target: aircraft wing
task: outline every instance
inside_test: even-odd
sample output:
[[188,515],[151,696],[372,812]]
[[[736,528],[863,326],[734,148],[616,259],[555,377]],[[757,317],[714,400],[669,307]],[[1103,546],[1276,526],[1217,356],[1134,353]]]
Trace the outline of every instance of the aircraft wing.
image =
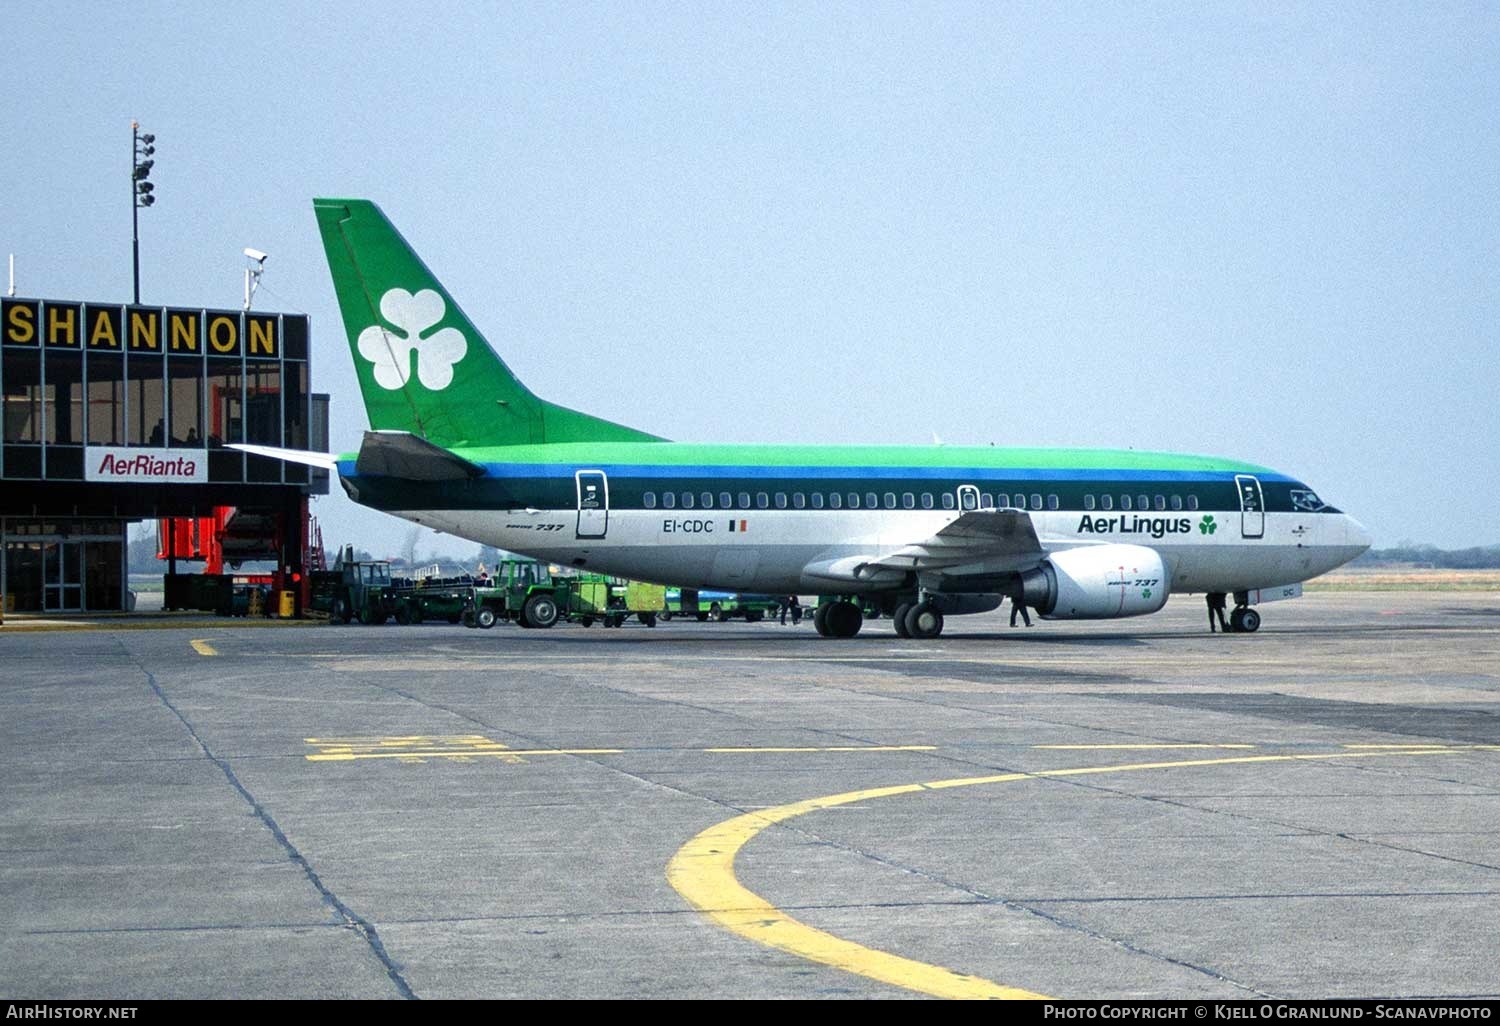
[[1028,512],[1017,509],[983,509],[965,513],[928,538],[906,545],[867,564],[870,569],[904,570],[938,570],[966,564],[1010,558],[1042,557],[1043,550]]
[[356,472],[361,475],[384,476],[416,481],[438,481],[470,479],[484,475],[484,468],[414,434],[403,431],[366,431],[356,463]]
[[910,572],[939,571],[972,564],[1006,562],[1020,566],[1039,560],[1044,553],[1029,514],[1019,509],[986,509],[966,512],[929,537],[906,544],[882,556],[847,556],[813,562],[804,568],[803,577],[812,580],[852,581],[876,584],[901,582]]

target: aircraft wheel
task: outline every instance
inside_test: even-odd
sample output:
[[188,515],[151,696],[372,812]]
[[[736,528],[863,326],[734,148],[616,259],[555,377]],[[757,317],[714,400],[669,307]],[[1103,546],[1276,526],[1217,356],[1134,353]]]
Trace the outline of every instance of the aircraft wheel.
[[1237,632],[1252,633],[1258,630],[1261,622],[1260,614],[1251,607],[1238,607],[1232,611],[1230,618],[1231,629]]
[[533,628],[543,629],[552,627],[558,620],[560,611],[556,601],[552,595],[539,593],[528,598],[523,608],[523,616]]
[[906,623],[906,617],[913,604],[903,602],[897,605],[892,616],[893,625],[896,635],[901,638],[910,638]]
[[863,623],[863,614],[858,605],[850,602],[838,602],[833,605],[826,617],[830,635],[839,638],[852,638],[857,635]]
[[497,619],[495,611],[488,607],[482,607],[477,612],[475,616],[475,621],[478,627],[485,629],[493,628]]
[[906,614],[906,628],[909,638],[926,640],[936,638],[941,634],[944,624],[944,617],[940,610],[929,603],[923,602],[912,607]]
[[813,614],[813,625],[818,635],[824,637],[831,636],[828,625],[828,614],[834,603],[826,602],[817,606]]

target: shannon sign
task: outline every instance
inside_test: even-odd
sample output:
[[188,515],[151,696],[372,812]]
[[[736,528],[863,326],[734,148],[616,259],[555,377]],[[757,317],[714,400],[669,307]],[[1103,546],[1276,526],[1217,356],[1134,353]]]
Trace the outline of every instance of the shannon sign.
[[154,355],[269,358],[307,359],[307,317],[299,315],[264,314],[235,311],[130,306],[4,297],[0,302],[0,345],[9,348],[44,348],[49,351],[106,352]]

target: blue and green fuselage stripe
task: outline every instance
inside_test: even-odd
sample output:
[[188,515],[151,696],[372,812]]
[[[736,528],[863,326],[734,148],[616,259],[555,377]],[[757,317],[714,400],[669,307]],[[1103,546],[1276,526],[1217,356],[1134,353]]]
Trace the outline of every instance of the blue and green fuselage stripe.
[[739,492],[749,491],[753,505],[759,493],[897,492],[947,492],[969,483],[984,492],[1006,494],[1042,492],[1057,499],[1057,509],[1085,509],[1086,497],[1155,495],[1194,496],[1203,509],[1239,508],[1235,476],[1250,475],[1261,481],[1266,512],[1292,511],[1291,491],[1307,489],[1301,482],[1267,468],[1213,457],[1120,450],[1005,449],[994,447],[836,447],[712,446],[677,443],[604,443],[454,449],[454,453],[484,471],[472,480],[417,482],[357,475],[353,453],[340,457],[339,473],[357,484],[361,502],[385,509],[442,509],[569,508],[576,504],[574,476],[580,470],[600,470],[607,475],[612,509],[646,508],[646,494],[668,491],[711,492],[717,505],[720,492],[731,492],[738,505]]

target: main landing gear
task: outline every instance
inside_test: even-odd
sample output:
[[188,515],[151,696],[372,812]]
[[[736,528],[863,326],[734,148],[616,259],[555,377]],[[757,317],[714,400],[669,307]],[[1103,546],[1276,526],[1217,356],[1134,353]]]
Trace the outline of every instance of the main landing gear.
[[[895,632],[900,638],[925,640],[936,638],[941,634],[944,626],[944,613],[932,602],[923,595],[914,601],[904,601],[897,604],[891,614]],[[848,601],[829,601],[819,606],[813,614],[813,622],[818,634],[823,637],[852,638],[858,633],[863,624],[864,616],[859,605]]]
[[851,638],[857,635],[863,624],[864,615],[858,605],[845,601],[824,602],[818,606],[813,615],[814,627],[820,636],[838,638]]
[[898,637],[923,640],[933,639],[941,634],[944,624],[944,614],[930,602],[924,599],[914,603],[899,603],[893,614],[893,626]]

